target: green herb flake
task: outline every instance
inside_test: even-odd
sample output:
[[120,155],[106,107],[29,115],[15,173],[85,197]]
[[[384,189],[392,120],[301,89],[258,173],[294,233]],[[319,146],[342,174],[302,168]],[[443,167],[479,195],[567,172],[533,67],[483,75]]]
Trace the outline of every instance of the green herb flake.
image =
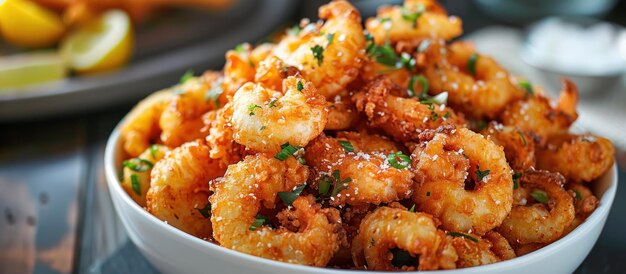
[[518,129],[517,132],[517,133],[520,137],[523,143],[523,147],[526,147],[527,145],[527,141],[522,131]]
[[328,35],[327,33],[327,38],[328,42],[327,46],[330,46],[332,43],[334,39],[335,33],[329,33]]
[[244,52],[245,50],[246,52],[246,48],[244,43],[240,44],[239,44],[234,48],[236,49],[234,49],[236,53],[240,54]]
[[141,186],[139,178],[137,174],[131,174],[130,177],[131,181],[131,185],[133,192],[135,192],[136,195],[141,196]]
[[305,165],[306,165],[306,160],[304,158],[300,157],[301,158],[297,158],[297,160],[300,164]]
[[[403,169],[409,167],[411,163],[411,160],[409,156],[405,155],[404,155],[402,151],[397,151],[399,152],[389,154],[386,160],[391,166],[397,169]],[[400,161],[397,160],[400,159]]]
[[268,223],[269,221],[268,217],[265,216],[261,214],[257,214],[254,221],[253,222],[249,229],[250,231],[254,231],[256,230],[264,224]]
[[408,90],[408,94],[410,97],[414,97],[418,94],[417,93],[415,89],[415,85],[418,81],[420,84],[421,89],[420,92],[420,97],[427,97],[428,85],[428,79],[422,75],[417,75],[419,76],[413,76],[410,78],[407,90]]
[[475,53],[474,53],[469,57],[468,61],[467,66],[468,71],[474,76],[476,76],[476,63],[479,57],[479,55]]
[[413,204],[411,208],[410,207],[409,212],[415,212],[415,206],[417,205]]
[[133,159],[126,160],[123,162],[123,166],[127,167],[132,170],[136,172],[145,172],[151,170],[153,166],[153,163],[145,159],[139,158],[131,158]]
[[264,125],[260,127],[259,131],[261,131],[267,128],[266,127],[265,125]]
[[317,59],[318,66],[322,64],[324,56],[323,58],[324,47],[323,49],[323,47],[319,45],[315,45],[315,46],[311,48],[312,53],[315,59]]
[[346,152],[354,152],[354,149],[352,145],[349,141],[342,140],[338,140],[339,144],[343,147]]
[[513,189],[518,189],[519,187],[519,179],[520,179],[522,175],[523,174],[519,172],[515,172],[512,176],[513,184]]
[[542,204],[546,204],[549,202],[549,198],[546,192],[541,190],[535,189],[530,194],[536,201],[542,203]]
[[301,185],[300,185],[295,188],[291,191],[283,192],[278,192],[278,196],[289,206],[292,206],[293,203],[298,197],[304,189],[306,187],[306,183]]
[[183,84],[189,80],[194,77],[194,71],[192,70],[187,70],[181,77],[179,81],[180,84]]
[[324,176],[320,181],[318,189],[318,193],[321,195],[327,195],[330,189],[330,179],[328,176]]
[[371,44],[366,48],[368,55],[381,64],[391,67],[396,67],[398,60],[398,56],[394,50],[388,42],[384,45],[375,45],[372,41]]
[[439,118],[439,114],[438,114],[435,112],[431,112],[431,121],[435,121]]
[[412,23],[412,27],[415,28],[417,27],[417,21],[422,14],[424,13],[425,9],[424,5],[418,5],[417,7],[417,11],[413,12],[408,9],[403,7],[401,10],[401,14],[403,19]]
[[403,52],[400,57],[400,61],[403,67],[407,69],[408,71],[412,71],[415,67],[417,63],[416,59],[412,57],[409,53]]
[[205,94],[205,101],[207,101],[212,100],[215,104],[218,109],[220,107],[220,103],[219,98],[223,92],[222,85],[222,80],[218,82],[214,83],[211,87]]
[[211,210],[211,206],[210,202],[206,202],[208,203],[202,208],[196,208],[202,216],[206,219],[210,217]]
[[301,148],[300,146],[293,146],[288,143],[284,143],[286,144],[281,145],[281,151],[274,156],[277,159],[283,161],[287,159],[287,158],[291,156]]
[[574,191],[576,200],[583,200],[583,197],[581,193],[577,190],[572,190]]
[[481,171],[479,167],[480,166],[476,166],[476,172],[475,172],[477,177],[477,181],[481,181],[487,176],[490,174],[490,170],[485,170]]
[[250,116],[254,116],[255,115],[254,110],[257,108],[262,109],[262,107],[258,105],[254,104],[250,104],[249,106],[248,104],[248,108],[249,114]]
[[299,79],[297,82],[297,90],[301,92],[304,88],[302,83]]
[[447,112],[443,115],[443,118],[448,119],[450,116],[450,112],[449,111]]
[[269,108],[275,107],[276,100],[275,99],[271,101],[270,101],[268,105],[268,109]]
[[340,174],[339,170],[334,170],[333,173],[334,182],[333,189],[330,196],[333,197],[343,190],[348,188],[348,183],[352,181],[353,180],[349,177],[345,178],[344,180],[340,180]]
[[532,85],[529,81],[525,80],[519,80],[518,83],[519,86],[523,88],[526,91],[526,95],[529,96],[533,96],[534,94],[534,89]]
[[149,147],[149,149],[150,153],[153,159],[156,159],[157,157],[157,153],[159,148],[154,144]]
[[462,237],[470,240],[474,242],[478,243],[478,239],[474,237],[464,233],[458,232],[449,231],[448,233],[447,231],[447,235],[454,237]]

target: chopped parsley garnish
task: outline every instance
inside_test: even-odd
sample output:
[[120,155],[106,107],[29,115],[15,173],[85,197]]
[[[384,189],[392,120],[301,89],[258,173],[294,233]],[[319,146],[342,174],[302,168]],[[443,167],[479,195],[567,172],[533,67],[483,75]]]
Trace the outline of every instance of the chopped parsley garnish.
[[261,131],[267,128],[266,127],[265,125],[264,125],[260,127],[259,131]]
[[334,39],[335,33],[329,33],[328,35],[327,33],[327,38],[328,42],[327,46],[330,46],[332,43]]
[[415,212],[415,206],[417,205],[413,204],[411,208],[410,207],[409,212]]
[[130,177],[131,181],[131,185],[132,189],[137,195],[141,196],[141,185],[137,174],[131,174]]
[[254,116],[255,115],[254,110],[257,108],[262,109],[262,107],[258,105],[254,104],[250,104],[249,106],[248,104],[248,108],[249,114],[250,116]]
[[368,55],[375,59],[379,63],[387,66],[394,67],[396,66],[398,58],[397,54],[388,42],[381,46],[374,44],[372,40],[366,48]]
[[354,152],[354,149],[352,145],[349,141],[341,140],[339,140],[340,145],[343,147],[346,152]]
[[287,158],[291,156],[301,148],[300,146],[293,146],[288,143],[286,143],[280,146],[282,150],[274,156],[277,159],[283,161],[287,159]]
[[582,194],[577,190],[572,190],[574,191],[576,200],[582,200],[583,198]]
[[542,204],[546,204],[550,201],[546,192],[541,190],[535,189],[530,194],[536,201],[542,203]]
[[474,53],[469,57],[468,61],[467,66],[468,71],[474,76],[476,75],[476,63],[479,57],[476,53]]
[[535,95],[534,94],[534,90],[532,85],[529,81],[525,80],[519,80],[518,82],[519,86],[523,88],[526,91],[526,95],[529,96]]
[[242,44],[238,44],[235,48],[235,52],[240,54],[244,52],[246,50],[245,45],[243,42]]
[[255,219],[249,229],[250,231],[254,231],[256,230],[264,224],[269,222],[269,218],[261,214],[257,214]]
[[206,202],[208,203],[202,208],[196,208],[204,218],[210,218],[211,206],[210,202]]
[[422,14],[424,13],[425,9],[424,5],[418,5],[417,8],[416,12],[413,12],[408,9],[403,7],[401,10],[402,17],[403,19],[412,23],[413,28],[417,28],[417,21]]
[[438,114],[435,112],[431,112],[431,121],[435,121],[439,118],[439,114]]
[[331,193],[331,197],[333,197],[343,190],[348,188],[348,183],[352,181],[353,180],[349,177],[348,177],[343,180],[340,179],[340,174],[339,170],[334,170],[332,175],[333,175],[334,180],[333,189]]
[[476,166],[476,172],[475,172],[477,177],[477,181],[482,181],[483,179],[484,178],[490,174],[490,170],[485,170],[481,171],[479,167],[480,166]]
[[139,158],[131,158],[133,159],[126,160],[123,162],[123,166],[127,167],[132,170],[138,172],[143,172],[148,171],[153,167],[153,163],[145,159]]
[[527,143],[527,141],[522,131],[518,129],[517,132],[521,139],[523,143],[523,147],[526,147]]
[[304,87],[303,86],[302,82],[299,80],[297,82],[297,89],[298,91],[302,91]]
[[300,185],[295,188],[291,191],[283,192],[278,192],[278,196],[288,205],[291,206],[293,203],[298,197],[304,189],[306,187],[306,183],[301,185]]
[[149,147],[149,149],[150,153],[153,159],[156,159],[158,150],[158,147],[154,144]]
[[513,184],[513,189],[518,189],[519,187],[519,179],[520,179],[522,175],[523,174],[519,172],[515,172],[512,176]]
[[311,48],[311,50],[313,55],[317,60],[318,65],[321,65],[323,61],[323,55],[324,49],[323,47],[319,45],[315,45],[315,46]]
[[213,84],[210,89],[206,92],[205,97],[205,101],[213,100],[217,108],[221,107],[220,106],[219,96],[223,93],[222,85],[222,81],[218,81]]
[[448,117],[449,119],[450,113],[449,111],[447,112],[443,115],[443,118],[447,119]]
[[[397,169],[401,169],[406,168],[410,165],[411,161],[410,157],[406,155],[404,155],[402,151],[397,151],[399,152],[389,154],[386,160],[391,166]],[[397,160],[400,159],[400,161]]]
[[268,105],[268,109],[269,108],[275,107],[276,99],[275,99],[271,101],[270,101]]
[[417,51],[418,53],[422,53],[430,46],[431,42],[431,40],[425,39],[427,40],[423,40],[418,47]]
[[320,183],[318,189],[318,193],[322,195],[327,195],[330,189],[331,181],[330,183],[330,178],[326,176],[324,176],[320,181]]
[[406,266],[412,266],[416,265],[418,261],[416,257],[412,256],[411,255],[410,253],[397,247],[390,250],[393,256],[391,263],[395,266],[401,268],[399,267]]
[[184,84],[186,82],[190,79],[194,77],[194,71],[192,70],[187,70],[181,77],[179,81],[180,84]]
[[470,240],[477,243],[478,241],[478,239],[469,235],[464,233],[458,232],[449,231],[448,233],[447,231],[447,235],[454,237],[462,237]]

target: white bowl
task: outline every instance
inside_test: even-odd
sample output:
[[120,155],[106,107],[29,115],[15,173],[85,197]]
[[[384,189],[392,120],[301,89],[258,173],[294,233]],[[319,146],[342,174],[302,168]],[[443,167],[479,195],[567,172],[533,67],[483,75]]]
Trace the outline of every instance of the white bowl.
[[[336,274],[355,273],[355,271],[318,268],[285,263],[253,256],[225,248],[205,241],[185,233],[163,222],[150,214],[132,200],[122,188],[118,177],[123,155],[118,126],[111,135],[108,141],[105,154],[105,169],[108,186],[114,206],[130,238],[146,258],[159,270],[164,274],[175,273],[263,273]],[[588,254],[599,237],[608,215],[617,189],[617,170],[615,166],[593,184],[593,191],[600,199],[600,205],[585,222],[565,237],[535,252],[510,260],[489,265],[456,270],[440,271],[429,271],[424,273],[466,274],[475,273],[492,274],[496,273],[519,274],[535,273],[568,274],[573,272],[582,262]]]

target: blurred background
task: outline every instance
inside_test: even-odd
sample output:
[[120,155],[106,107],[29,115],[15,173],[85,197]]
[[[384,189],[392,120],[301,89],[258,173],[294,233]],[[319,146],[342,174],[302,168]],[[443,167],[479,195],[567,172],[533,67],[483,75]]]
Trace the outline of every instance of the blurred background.
[[[105,185],[102,160],[105,142],[114,127],[138,100],[155,91],[176,84],[184,74],[198,74],[208,69],[220,69],[224,62],[224,52],[243,42],[260,42],[297,23],[301,17],[317,18],[317,7],[328,1],[259,0],[255,1],[235,0],[0,0],[0,273],[157,273],[129,241],[112,209]],[[559,77],[572,77],[581,91],[580,116],[575,127],[610,137],[618,149],[621,182],[613,209],[599,242],[577,273],[623,273],[626,268],[626,235],[621,232],[626,223],[626,122],[626,19],[626,0],[446,0],[441,2],[451,15],[462,17],[465,39],[472,41],[480,51],[496,58],[504,67],[555,94],[559,89]],[[364,17],[373,16],[379,5],[403,1],[355,0]]]

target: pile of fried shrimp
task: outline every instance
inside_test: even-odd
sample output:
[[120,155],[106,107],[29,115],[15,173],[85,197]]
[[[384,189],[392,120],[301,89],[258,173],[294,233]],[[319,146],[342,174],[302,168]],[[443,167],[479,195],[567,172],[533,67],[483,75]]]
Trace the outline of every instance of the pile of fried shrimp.
[[278,261],[320,267],[372,270],[429,270],[462,268],[489,264],[521,256],[557,241],[585,221],[599,203],[589,187],[614,164],[614,147],[609,140],[599,136],[569,132],[577,117],[578,90],[572,81],[564,79],[558,100],[549,99],[540,87],[509,73],[490,57],[478,52],[467,42],[451,40],[462,35],[461,19],[449,15],[438,3],[430,0],[406,0],[402,6],[380,6],[376,17],[362,21],[359,11],[346,1],[333,1],[319,8],[319,21],[313,22],[305,19],[272,42],[256,45],[242,44],[227,52],[223,71],[208,71],[199,76],[186,75],[177,86],[155,93],[142,101],[125,118],[120,131],[125,155],[121,183],[128,194],[151,214],[186,233],[233,250]]

